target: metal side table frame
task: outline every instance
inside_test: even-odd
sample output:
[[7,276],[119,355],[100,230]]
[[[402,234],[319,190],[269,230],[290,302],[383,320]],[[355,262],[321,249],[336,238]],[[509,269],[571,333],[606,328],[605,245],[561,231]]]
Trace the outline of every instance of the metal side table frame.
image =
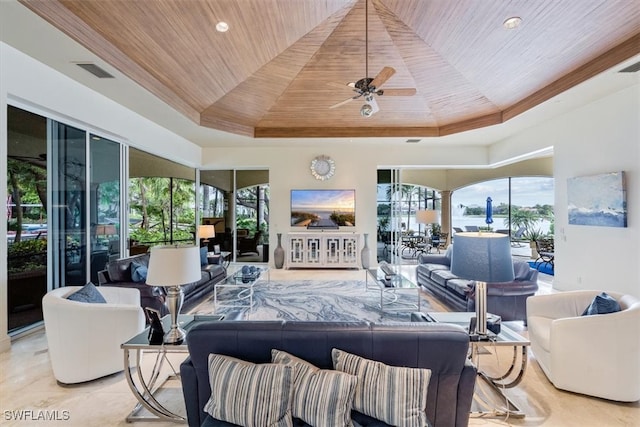
[[[124,353],[124,371],[127,382],[132,392],[138,401],[136,405],[126,418],[126,422],[145,421],[157,421],[161,420],[179,423],[187,423],[186,418],[169,410],[157,399],[157,395],[167,381],[180,378],[180,374],[171,363],[167,356],[170,353],[178,353],[189,354],[186,342],[178,345],[150,344],[148,340],[148,328],[121,345]],[[197,323],[205,321],[216,321],[223,320],[224,316],[218,315],[205,316],[191,315],[179,315],[180,326],[187,331]],[[144,353],[155,354],[155,360],[150,374],[146,378],[140,367]],[[171,372],[166,379],[159,381],[160,374],[165,362],[170,366]],[[170,324],[169,316],[165,316],[162,320],[165,330],[169,328]],[[149,411],[152,415],[138,415],[143,408]],[[135,353],[135,367],[131,362],[133,353]]]
[[[501,325],[501,332],[490,340],[471,341],[469,357],[472,361],[477,360],[481,348],[509,346],[513,347],[513,356],[509,365],[503,373],[493,376],[483,371],[479,363],[475,363],[478,368],[478,375],[506,404],[504,408],[497,407],[491,399],[476,386],[476,392],[473,399],[485,410],[471,413],[471,417],[502,417],[525,418],[525,413],[504,394],[503,390],[515,387],[522,381],[527,367],[528,361],[527,349],[530,344],[529,340],[523,337],[505,325]],[[428,312],[429,316],[439,322],[457,324],[467,328],[471,318],[476,314],[472,312]]]

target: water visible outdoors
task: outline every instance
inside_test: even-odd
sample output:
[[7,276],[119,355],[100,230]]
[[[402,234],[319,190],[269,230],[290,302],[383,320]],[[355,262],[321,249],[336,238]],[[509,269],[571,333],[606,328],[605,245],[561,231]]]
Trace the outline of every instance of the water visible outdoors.
[[[464,230],[466,225],[474,225],[480,227],[486,227],[485,216],[452,216],[452,227],[458,227]],[[494,232],[495,231],[501,229],[507,229],[508,227],[504,222],[506,218],[493,216],[494,222],[490,225]],[[547,220],[540,220],[535,224],[534,229],[540,229],[545,235],[550,231],[551,222]]]

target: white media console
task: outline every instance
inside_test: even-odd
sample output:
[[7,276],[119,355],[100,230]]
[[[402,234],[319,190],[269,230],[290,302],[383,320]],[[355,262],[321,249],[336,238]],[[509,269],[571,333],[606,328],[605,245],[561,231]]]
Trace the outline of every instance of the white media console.
[[286,268],[360,268],[360,234],[347,232],[323,231],[325,232],[296,232],[287,234],[286,247]]

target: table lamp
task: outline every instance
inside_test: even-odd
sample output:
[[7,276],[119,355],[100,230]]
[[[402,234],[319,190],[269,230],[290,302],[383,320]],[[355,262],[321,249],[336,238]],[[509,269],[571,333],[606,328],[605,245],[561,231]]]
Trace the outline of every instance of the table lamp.
[[[418,210],[416,213],[416,222],[420,224],[435,224],[439,223],[439,212],[435,210]],[[433,247],[438,245],[439,241],[435,243],[432,239],[431,244],[432,248]],[[425,232],[425,235],[429,236],[429,233]],[[431,235],[433,239],[433,228]]]
[[200,261],[200,249],[195,246],[156,246],[151,248],[146,284],[152,286],[161,286],[167,288],[167,299],[166,304],[171,317],[171,327],[164,337],[164,344],[179,344],[183,342],[186,336],[186,332],[178,326],[178,317],[183,301],[183,293],[180,286],[201,280]]
[[508,235],[497,233],[475,232],[456,233],[451,256],[451,273],[461,278],[476,281],[476,299],[475,303],[476,315],[476,333],[481,337],[487,335],[487,305],[486,282],[508,282],[514,279],[513,263],[511,253],[510,239]]
[[115,225],[111,224],[99,224],[97,225],[96,226],[96,230],[95,234],[97,235],[104,236],[108,236],[117,234],[117,231]]
[[211,238],[215,237],[215,226],[213,225],[200,225],[198,229],[198,234],[199,238],[204,239],[202,243],[208,243]]
[[431,224],[438,223],[438,210],[418,210],[416,213],[416,222],[423,224]]

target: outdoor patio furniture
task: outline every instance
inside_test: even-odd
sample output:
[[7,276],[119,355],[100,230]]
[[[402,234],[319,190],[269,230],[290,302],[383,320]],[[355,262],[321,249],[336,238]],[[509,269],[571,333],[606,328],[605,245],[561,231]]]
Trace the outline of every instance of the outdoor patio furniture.
[[522,243],[526,241],[527,240],[523,238],[526,231],[526,227],[520,227],[512,234],[511,239],[511,246],[514,247],[521,247],[526,246]]
[[441,250],[447,249],[448,233],[441,233],[438,235],[432,236],[431,241],[431,246],[427,252],[431,252],[431,249],[436,249],[438,253],[441,253]]
[[535,241],[536,248],[538,255],[534,265],[539,270],[545,265],[550,265],[552,272],[554,269],[554,238],[547,238],[545,239],[539,239]]
[[[249,253],[254,253],[259,254],[258,245],[260,244],[262,232],[257,230],[253,237],[238,237],[237,241],[237,245],[238,255]],[[240,229],[237,231],[240,232]]]
[[411,235],[407,236],[402,236],[402,245],[400,251],[402,258],[409,259],[416,258],[419,253],[429,252],[431,248],[427,243],[425,236],[421,235]]

